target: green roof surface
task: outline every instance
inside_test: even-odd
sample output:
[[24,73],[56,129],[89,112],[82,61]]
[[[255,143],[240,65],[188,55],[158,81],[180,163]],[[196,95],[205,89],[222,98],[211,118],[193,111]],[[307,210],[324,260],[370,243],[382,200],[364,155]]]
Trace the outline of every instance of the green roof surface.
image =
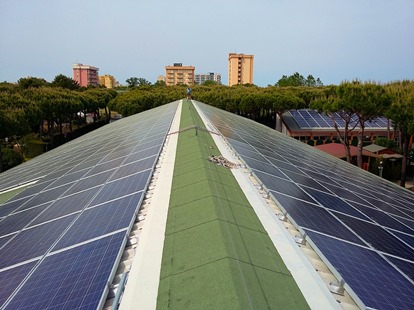
[[[210,133],[193,128],[179,133],[173,181],[168,214],[157,303],[158,309],[300,309],[310,309],[289,271],[285,265],[233,175],[230,169],[214,164],[207,159],[211,155],[220,155]],[[183,100],[180,129],[186,129],[192,126],[204,127],[204,124],[190,101]]]

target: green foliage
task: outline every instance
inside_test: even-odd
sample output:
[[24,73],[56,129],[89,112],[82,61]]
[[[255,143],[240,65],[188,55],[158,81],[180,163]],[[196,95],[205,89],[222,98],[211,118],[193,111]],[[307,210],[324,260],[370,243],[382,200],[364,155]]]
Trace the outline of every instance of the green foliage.
[[217,82],[216,82],[212,80],[207,80],[203,82],[202,85],[207,86],[217,85]]
[[375,144],[385,147],[389,149],[396,150],[398,149],[398,146],[395,140],[389,139],[385,137],[377,137],[375,140]]
[[295,87],[305,86],[312,87],[319,87],[324,86],[322,82],[319,78],[315,79],[312,75],[308,75],[307,78],[306,78],[297,72],[295,72],[295,73],[289,76],[284,75],[276,82],[275,86],[284,87],[292,86]]
[[77,81],[62,74],[60,74],[55,77],[51,84],[52,87],[59,87],[72,90],[77,90],[81,87],[80,86]]
[[127,83],[129,87],[136,87],[138,84],[138,78],[136,77],[131,77],[127,79],[126,82]]
[[42,78],[30,77],[26,77],[28,78],[22,78],[17,81],[18,84],[21,89],[38,88],[43,86],[47,86],[48,84],[46,80]]
[[22,163],[24,159],[22,155],[16,151],[9,148],[2,148],[1,151],[2,155],[3,167],[3,171],[10,169]]

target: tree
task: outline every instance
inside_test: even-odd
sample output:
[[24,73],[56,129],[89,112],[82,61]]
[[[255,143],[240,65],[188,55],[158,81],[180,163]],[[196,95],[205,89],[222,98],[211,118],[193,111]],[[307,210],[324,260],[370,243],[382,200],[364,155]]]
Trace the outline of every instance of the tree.
[[207,80],[203,82],[202,85],[206,86],[210,86],[215,85],[218,83],[213,80]]
[[4,148],[6,141],[12,137],[17,135],[21,135],[29,132],[29,128],[26,123],[25,118],[24,111],[21,109],[10,108],[2,109],[0,105],[0,172],[4,171],[4,168],[10,168],[10,162],[11,158],[16,158],[5,148]]
[[154,86],[161,87],[166,86],[166,82],[161,80],[158,80],[154,85]]
[[365,83],[356,80],[352,82],[343,82],[337,88],[340,100],[342,100],[346,108],[350,112],[354,112],[358,119],[359,126],[360,128],[358,136],[358,144],[357,163],[358,167],[362,168],[362,159],[363,141],[365,126],[366,122],[370,121],[380,116],[384,116],[391,102],[390,97],[386,92],[384,87],[379,84],[369,82]]
[[407,171],[407,163],[409,155],[409,148],[408,148],[410,136],[414,135],[414,82],[404,81],[387,85],[387,90],[391,97],[391,105],[386,114],[392,120],[395,127],[400,131],[402,142],[402,151],[403,155],[402,164],[400,185],[405,187]]
[[297,72],[296,72],[292,75],[288,76],[284,75],[279,79],[275,85],[275,86],[284,87],[292,86],[296,87],[303,86],[316,87],[323,86],[323,84],[319,78],[315,79],[312,75],[307,75],[309,76],[305,79],[303,75],[302,75]]
[[137,77],[131,77],[127,79],[126,82],[127,84],[128,82],[128,87],[133,88],[131,87],[136,87],[138,85],[139,81]]
[[300,98],[290,91],[277,91],[270,94],[269,100],[271,101],[274,113],[275,113],[275,129],[280,132],[282,131],[282,127],[281,118],[282,114],[291,109],[298,109],[303,108],[304,101]]
[[[350,163],[352,158],[351,157],[350,147],[351,143],[350,139],[351,133],[359,123],[354,120],[355,114],[349,106],[348,102],[339,96],[337,92],[338,87],[332,87],[326,90],[325,95],[322,96],[312,101],[310,107],[324,113],[329,116],[332,121],[339,140],[345,149],[347,162]],[[339,128],[338,121],[343,122],[342,130]]]
[[77,81],[62,74],[60,74],[55,77],[51,84],[54,87],[59,87],[72,90],[77,90],[81,87],[80,86]]
[[140,86],[150,86],[151,84],[151,82],[150,82],[144,78],[138,78],[137,81],[138,82],[137,85]]
[[21,89],[37,88],[48,85],[47,81],[42,78],[30,77],[26,77],[28,78],[22,78],[17,81],[18,84]]

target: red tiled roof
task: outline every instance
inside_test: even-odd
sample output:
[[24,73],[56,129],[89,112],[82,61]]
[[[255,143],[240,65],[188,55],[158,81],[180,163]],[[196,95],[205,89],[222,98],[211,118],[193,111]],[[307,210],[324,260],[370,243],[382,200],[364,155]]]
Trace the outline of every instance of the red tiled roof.
[[[345,148],[343,144],[335,143],[330,143],[328,144],[324,144],[315,146],[315,148],[317,148],[338,158],[346,158],[346,153]],[[357,147],[353,146],[350,146],[351,156],[351,157],[356,156],[357,156],[358,151]],[[365,156],[373,157],[377,157],[378,156],[373,153],[369,152],[365,150],[361,153]]]

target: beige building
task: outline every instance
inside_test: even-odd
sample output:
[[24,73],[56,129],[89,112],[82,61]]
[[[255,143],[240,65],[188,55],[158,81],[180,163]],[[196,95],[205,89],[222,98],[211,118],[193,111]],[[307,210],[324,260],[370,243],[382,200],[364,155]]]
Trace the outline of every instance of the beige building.
[[254,56],[252,55],[239,54],[233,53],[229,53],[228,64],[228,85],[230,86],[240,84],[253,84],[253,60]]
[[166,82],[166,77],[162,75],[159,75],[157,78],[157,82],[159,81],[162,82],[160,81],[165,82]]
[[174,65],[172,66],[167,66],[165,67],[166,71],[166,81],[165,81],[167,86],[184,84],[189,86],[193,86],[194,84],[194,75],[195,67],[193,66],[182,66],[182,63],[174,63]]
[[100,85],[104,85],[107,88],[113,88],[117,86],[117,83],[114,77],[110,75],[105,75],[103,76],[99,76],[99,83]]

